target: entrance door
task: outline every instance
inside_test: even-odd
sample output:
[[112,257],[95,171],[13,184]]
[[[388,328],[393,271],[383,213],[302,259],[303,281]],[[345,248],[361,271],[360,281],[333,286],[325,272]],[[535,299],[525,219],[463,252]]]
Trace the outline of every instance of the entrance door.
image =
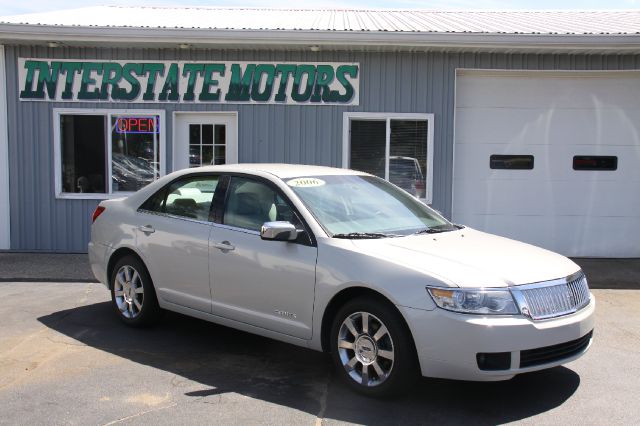
[[237,138],[237,118],[235,113],[208,113],[176,113],[174,121],[173,156],[173,170],[210,165],[238,163]]

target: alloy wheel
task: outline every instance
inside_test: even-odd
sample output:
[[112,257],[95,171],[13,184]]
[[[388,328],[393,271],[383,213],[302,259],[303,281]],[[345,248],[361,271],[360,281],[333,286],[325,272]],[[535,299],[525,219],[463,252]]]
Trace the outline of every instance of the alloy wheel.
[[377,317],[367,312],[356,312],[345,318],[339,329],[338,336],[338,355],[341,362],[350,377],[357,383],[366,387],[372,387],[380,385],[390,376],[394,363],[394,346],[392,338],[385,324]]
[[115,301],[120,312],[125,318],[133,319],[140,315],[143,306],[144,298],[144,289],[141,276],[135,268],[129,265],[123,265],[115,275],[114,290]]

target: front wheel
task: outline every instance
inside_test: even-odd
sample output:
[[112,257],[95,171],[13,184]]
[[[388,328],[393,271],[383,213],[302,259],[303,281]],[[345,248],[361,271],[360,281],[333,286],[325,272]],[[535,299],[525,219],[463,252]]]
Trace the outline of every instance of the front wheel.
[[399,393],[408,390],[408,385],[419,377],[415,351],[412,338],[400,315],[393,306],[373,298],[359,298],[348,302],[339,310],[334,320],[331,332],[331,352],[339,374],[349,386],[361,393],[372,396],[380,396]]
[[128,325],[133,326],[143,326],[150,325],[158,319],[160,310],[151,278],[146,268],[139,259],[132,256],[125,256],[117,262],[114,268],[111,280],[111,288],[112,304],[119,318]]

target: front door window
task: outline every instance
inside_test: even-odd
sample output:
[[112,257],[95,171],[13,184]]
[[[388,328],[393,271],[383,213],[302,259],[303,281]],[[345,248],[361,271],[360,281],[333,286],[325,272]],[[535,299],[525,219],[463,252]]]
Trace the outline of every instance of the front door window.
[[195,123],[189,124],[189,167],[198,167],[208,165],[226,164],[226,124]]
[[193,113],[181,112],[175,114],[173,150],[173,170],[213,165],[233,164],[238,162],[237,141],[237,126],[235,113],[223,113],[219,112],[203,113]]

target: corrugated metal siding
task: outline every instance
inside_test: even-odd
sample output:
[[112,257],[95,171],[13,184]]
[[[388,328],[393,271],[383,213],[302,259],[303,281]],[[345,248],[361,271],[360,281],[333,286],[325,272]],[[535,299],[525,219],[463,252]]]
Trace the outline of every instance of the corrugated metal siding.
[[68,252],[84,252],[89,239],[90,215],[97,204],[95,200],[59,200],[54,197],[53,111],[54,107],[105,108],[103,103],[72,103],[19,102],[17,98],[17,57],[28,57],[161,60],[355,62],[361,63],[360,92],[360,105],[356,107],[323,106],[136,104],[114,103],[110,107],[121,109],[127,108],[164,109],[167,115],[167,151],[169,162],[167,170],[171,170],[172,132],[172,111],[238,111],[238,125],[239,161],[244,162],[283,162],[341,166],[343,112],[351,111],[374,112],[435,113],[433,206],[450,216],[453,157],[453,129],[455,68],[514,69],[620,70],[640,68],[640,55],[584,55],[457,53],[296,52],[237,50],[204,50],[57,48],[7,46],[6,50],[11,201],[11,245],[13,250],[38,250]]

